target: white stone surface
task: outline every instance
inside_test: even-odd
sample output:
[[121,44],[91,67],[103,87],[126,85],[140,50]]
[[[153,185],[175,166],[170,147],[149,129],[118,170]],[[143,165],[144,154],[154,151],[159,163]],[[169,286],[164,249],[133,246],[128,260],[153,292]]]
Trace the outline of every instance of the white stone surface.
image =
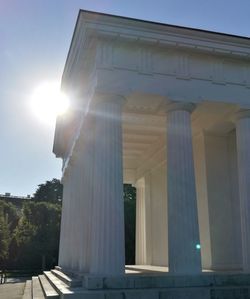
[[136,184],[136,254],[135,256],[136,260],[136,264],[141,265],[150,265],[152,262],[152,248],[154,247],[152,243],[152,217],[151,194],[151,189],[150,191],[151,186],[150,173],[146,173],[144,177],[138,180]]
[[199,225],[200,237],[201,247],[202,269],[211,269],[212,265],[211,246],[211,236],[210,229],[209,210],[208,199],[207,176],[207,168],[205,146],[205,137],[203,132],[197,135],[193,140],[194,159],[195,169],[196,184],[197,200],[198,213]]
[[237,159],[235,133],[234,132],[226,135],[208,134],[205,135],[205,150],[206,172],[206,179],[208,199],[209,217],[209,224],[211,243],[211,253],[212,263],[211,268],[219,270],[234,269],[240,269],[242,264],[241,249],[240,212],[239,208],[240,204],[239,199],[238,182]]
[[124,231],[124,214],[123,191],[122,143],[122,131],[121,116],[123,99],[119,98],[107,98],[100,99],[91,112],[95,114],[95,134],[94,141],[95,145],[94,158],[94,180],[95,184],[93,194],[92,206],[91,241],[91,251],[90,274],[120,275],[125,273],[125,254]]
[[236,122],[237,148],[238,160],[239,186],[241,215],[242,244],[243,266],[244,271],[250,272],[250,115],[248,110],[248,113],[244,115],[244,112],[238,115],[238,118]]
[[66,195],[67,189],[66,184],[64,184],[64,188],[63,195],[64,202],[62,205],[61,221],[60,232],[59,250],[58,265],[62,266],[60,267],[65,267],[66,265],[66,258],[65,254],[66,250],[65,238],[66,226],[66,216],[67,218],[66,212],[67,214],[66,207]]
[[146,213],[145,192],[145,182],[143,177],[142,179],[138,180],[136,184],[136,256],[136,264],[141,265],[147,265],[146,252]]
[[[166,182],[167,182],[166,173],[166,163],[164,163],[154,167],[151,171],[151,211],[151,215],[152,245],[152,265],[168,266],[168,214]],[[166,150],[165,153],[166,156]]]
[[[78,211],[79,211],[78,207],[80,198],[80,194],[78,190],[78,186],[79,168],[80,164],[78,164],[76,160],[77,159],[73,160],[72,173],[72,178],[70,194],[70,208],[71,212],[70,219],[70,230],[68,236],[68,237],[70,241],[70,265],[69,269],[76,270],[78,270],[78,263],[79,257],[78,253],[79,247],[79,224],[78,226],[79,215]],[[71,245],[74,244],[74,246]]]
[[197,209],[195,182],[192,143],[191,120],[190,112],[192,105],[176,106],[171,105],[167,115],[167,182],[168,204],[168,233],[169,255],[169,271],[173,273],[196,273],[201,271],[201,261],[200,250],[197,250],[196,245],[200,244]]
[[59,255],[59,259],[58,263],[60,267],[66,268],[70,268],[70,260],[69,262],[70,254],[70,244],[69,240],[70,218],[70,203],[71,197],[70,199],[71,178],[70,174],[66,177],[64,177],[63,188],[63,199],[62,210],[61,227],[60,238]]
[[77,230],[75,232],[77,235],[77,240],[74,245],[78,248],[77,257],[78,255],[77,264],[77,269],[81,272],[87,273],[89,271],[90,263],[91,237],[91,217],[92,213],[91,204],[93,197],[94,184],[93,177],[94,158],[93,151],[94,153],[93,130],[93,121],[91,117],[85,117],[82,128],[79,142],[78,146],[78,150],[77,161],[79,170],[77,178],[76,177],[77,185],[75,190],[79,195],[79,203],[77,207],[76,220],[78,224]]

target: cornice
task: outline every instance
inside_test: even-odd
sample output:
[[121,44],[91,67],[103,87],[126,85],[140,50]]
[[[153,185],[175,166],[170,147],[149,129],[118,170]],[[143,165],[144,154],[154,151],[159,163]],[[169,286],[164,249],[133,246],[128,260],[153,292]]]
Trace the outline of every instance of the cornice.
[[[79,64],[79,59],[80,54],[86,57],[87,53],[93,49],[98,41],[103,39],[129,43],[130,41],[135,45],[142,46],[140,45],[151,46],[157,48],[171,48],[182,49],[195,52],[204,53],[209,53],[212,55],[228,57],[245,60],[250,60],[250,38],[231,35],[177,26],[134,19],[80,10],[77,20],[69,51],[66,62],[63,75],[63,80],[66,80],[70,75],[72,68]],[[85,60],[82,56],[81,61]]]
[[203,30],[183,27],[151,22],[147,21],[121,17],[84,11],[81,11],[80,20],[87,30],[88,34],[94,34],[100,37],[102,36],[106,38],[108,37],[112,39],[130,41],[143,43],[162,46],[170,46],[186,48],[212,52],[220,54],[229,54],[244,57],[250,57],[250,38],[230,35]]
[[89,18],[87,19],[93,20],[93,18],[99,21],[102,19],[108,18],[110,21],[111,19],[114,21],[118,19],[119,19],[119,23],[124,22],[128,23],[129,22],[140,22],[141,26],[161,26],[165,28],[167,27],[172,29],[173,30],[191,30],[192,32],[196,32],[196,34],[215,34],[219,36],[219,37],[223,36],[229,38],[234,38],[239,39],[237,38],[248,40],[250,39],[249,37],[242,36],[225,33],[206,30],[198,28],[194,28],[176,25],[152,21],[133,18],[116,15],[105,13],[80,9],[79,14],[84,14],[86,19]]

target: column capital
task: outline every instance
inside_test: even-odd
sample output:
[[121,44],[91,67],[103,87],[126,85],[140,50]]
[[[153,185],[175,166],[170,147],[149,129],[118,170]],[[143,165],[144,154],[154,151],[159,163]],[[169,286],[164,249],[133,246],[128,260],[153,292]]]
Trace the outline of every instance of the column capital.
[[195,108],[196,108],[196,104],[189,102],[182,102],[176,101],[172,101],[170,102],[166,102],[165,105],[165,109],[166,113],[169,113],[175,111],[186,111],[190,113],[192,113]]
[[135,184],[136,188],[145,187],[145,181],[144,177],[141,177],[141,178],[137,180]]
[[106,93],[100,92],[96,92],[93,98],[93,101],[94,105],[105,102],[105,103],[109,102],[110,103],[118,103],[123,106],[125,104],[126,100],[127,99],[123,96],[118,94]]
[[239,109],[235,114],[235,121],[237,121],[241,119],[248,118],[250,118],[250,109]]

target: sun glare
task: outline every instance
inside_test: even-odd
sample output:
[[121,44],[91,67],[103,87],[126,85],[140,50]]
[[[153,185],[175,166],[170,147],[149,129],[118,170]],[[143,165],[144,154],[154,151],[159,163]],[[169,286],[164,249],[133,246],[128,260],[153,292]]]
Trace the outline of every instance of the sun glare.
[[65,94],[60,91],[60,83],[52,83],[46,82],[39,85],[34,91],[31,97],[31,106],[34,114],[38,118],[43,122],[50,124],[54,124],[57,115],[60,115],[66,112],[69,106],[69,100]]

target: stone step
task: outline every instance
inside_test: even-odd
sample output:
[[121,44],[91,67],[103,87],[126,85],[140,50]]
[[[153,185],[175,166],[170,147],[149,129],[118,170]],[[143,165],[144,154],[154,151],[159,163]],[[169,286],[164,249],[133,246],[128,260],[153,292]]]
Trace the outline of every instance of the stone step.
[[38,276],[33,276],[32,279],[32,299],[45,299],[45,298],[42,287],[39,280]]
[[49,282],[59,295],[62,294],[72,294],[72,293],[69,289],[69,287],[65,282],[55,275],[54,274],[52,271],[44,271],[44,274],[47,279]]
[[56,291],[52,286],[49,281],[45,275],[39,275],[38,278],[39,276],[40,283],[41,285],[46,299],[48,298],[52,299],[56,299],[59,298],[59,294]]
[[250,274],[228,274],[224,275],[216,274],[204,274],[202,275],[154,275],[156,276],[149,275],[145,276],[137,275],[131,275],[112,277],[101,277],[96,276],[86,275],[83,280],[83,286],[87,289],[91,290],[98,289],[126,289],[149,288],[147,289],[156,288],[167,288],[190,287],[213,287],[232,286],[230,287],[239,286],[250,286]]
[[250,297],[250,287],[248,286],[242,286],[236,287],[229,286],[225,287],[221,287],[211,288],[210,293],[210,298],[214,299],[249,299]]
[[141,289],[130,289],[104,290],[106,289],[98,290],[87,290],[83,288],[76,288],[66,289],[66,291],[62,289],[61,298],[66,299],[122,299],[250,299],[250,288],[246,287],[219,287],[215,288],[205,287],[186,287],[182,288],[176,287],[178,288],[157,288],[147,289],[149,288]]
[[51,271],[51,272],[66,284],[70,287],[81,287],[82,285],[82,281],[83,280],[79,279],[72,278],[67,275],[61,271],[54,269],[52,270]]
[[103,277],[85,276],[84,282],[84,286],[78,287],[70,286],[72,279],[61,271],[54,270],[43,272],[50,284],[54,287],[61,298],[72,299],[122,299],[202,299],[250,299],[250,274],[243,275],[239,274],[219,275],[196,275],[190,276],[182,275],[174,276],[170,275],[152,276],[143,277],[139,276]]
[[56,265],[54,269],[59,271],[63,272],[63,271],[61,267],[57,265],[57,267]]
[[27,280],[25,284],[24,291],[22,298],[23,299],[32,299],[31,290],[31,280]]
[[[89,298],[98,299],[104,299],[104,291],[102,290],[86,290],[85,288],[81,287],[70,287],[63,281],[59,277],[54,274],[56,272],[52,271],[44,271],[44,275],[45,275],[49,282],[55,289],[61,298],[74,299],[86,299],[84,298],[91,299]],[[111,291],[113,290],[105,292],[106,293],[112,293],[109,298],[121,298],[119,297],[111,297],[114,295],[120,296],[121,293],[123,297],[123,293],[119,290],[120,291]]]

